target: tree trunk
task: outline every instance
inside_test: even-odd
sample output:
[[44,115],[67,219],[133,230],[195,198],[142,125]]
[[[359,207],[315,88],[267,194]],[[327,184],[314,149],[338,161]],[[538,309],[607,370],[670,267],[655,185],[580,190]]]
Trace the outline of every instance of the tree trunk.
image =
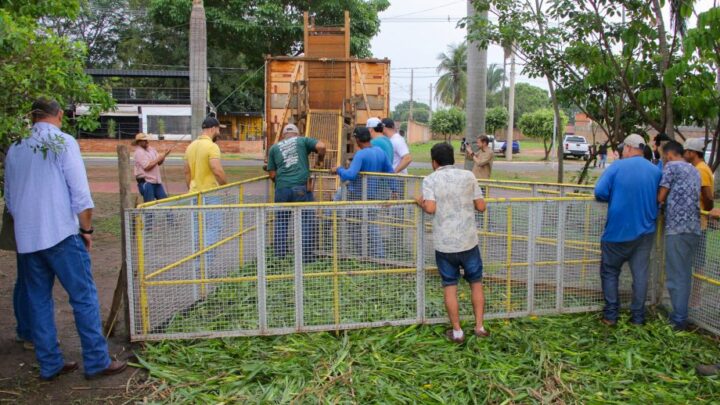
[[[465,105],[467,122],[466,135],[466,141],[470,144],[473,151],[477,151],[477,137],[485,134],[486,97],[487,83],[487,49],[479,49],[477,42],[469,42],[467,52],[467,92]],[[467,11],[469,19],[477,13],[472,0],[467,0]],[[474,163],[472,158],[465,157],[465,169],[471,170]],[[480,15],[483,20],[488,18],[487,11],[483,11]]]
[[659,0],[653,0],[653,7],[656,17],[656,21],[659,38],[659,46],[661,54],[661,59],[659,62],[659,70],[661,77],[661,83],[664,93],[664,104],[662,115],[664,119],[664,131],[671,139],[675,138],[673,118],[673,110],[672,105],[674,88],[670,85],[665,85],[662,78],[670,65],[670,50],[667,41],[666,31],[662,14],[662,8]]
[[564,156],[562,135],[564,131],[559,128],[561,123],[559,106],[553,83],[549,75],[547,78],[555,117],[554,134],[554,138],[556,141],[558,164],[558,168],[557,183],[564,183]]

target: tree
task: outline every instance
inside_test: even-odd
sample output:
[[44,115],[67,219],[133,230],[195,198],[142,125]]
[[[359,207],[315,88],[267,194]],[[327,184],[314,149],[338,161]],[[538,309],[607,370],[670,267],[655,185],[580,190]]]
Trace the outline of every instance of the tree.
[[[487,92],[487,44],[475,41],[472,37],[468,37],[467,66],[467,94],[465,108],[467,120],[466,139],[472,150],[477,151],[477,137],[486,133],[485,127]],[[467,16],[475,19],[480,23],[488,23],[488,8],[484,1],[467,0]],[[474,164],[472,156],[466,155],[464,167],[470,171]]]
[[123,35],[144,13],[133,13],[130,8],[132,0],[85,0],[80,2],[80,11],[72,18],[54,15],[42,18],[40,22],[59,36],[64,36],[76,41],[84,43],[88,50],[86,60],[87,66],[101,68],[110,67],[118,61],[118,46]]
[[467,46],[465,42],[457,45],[449,45],[446,53],[439,54],[437,58],[440,62],[437,68],[437,73],[441,75],[436,84],[436,99],[446,105],[460,108],[464,108],[467,89]]
[[452,140],[452,136],[461,134],[465,129],[466,122],[465,117],[465,113],[459,109],[454,107],[449,109],[436,111],[433,115],[430,124],[430,128],[433,133],[444,135],[446,141]]
[[495,107],[487,110],[486,121],[486,127],[487,133],[491,134],[495,134],[497,130],[507,127],[508,117],[508,110],[503,107]]
[[40,96],[44,96],[56,99],[61,105],[66,106],[81,102],[90,106],[90,114],[79,117],[76,126],[88,130],[94,130],[100,124],[96,121],[99,113],[113,107],[113,102],[109,93],[92,82],[91,78],[84,73],[84,64],[87,53],[83,44],[73,41],[67,37],[59,36],[41,26],[37,20],[44,18],[62,18],[73,19],[79,13],[79,1],[51,0],[46,2],[24,1],[3,2],[4,6],[0,11],[0,97],[3,101],[3,107],[0,113],[0,149],[5,150],[13,141],[28,135],[28,117],[33,101]]
[[[530,113],[525,114],[518,123],[518,126],[524,135],[532,138],[542,140],[545,154],[544,160],[548,160],[551,151],[552,141],[554,134],[555,115],[553,109],[541,109]],[[563,129],[567,123],[567,117],[563,111],[560,115],[561,120],[558,126]]]
[[515,87],[515,115],[516,121],[522,118],[524,114],[533,112],[542,109],[552,107],[551,101],[546,90],[536,86],[531,85],[527,83],[517,83]]
[[[415,101],[413,103],[413,117],[414,121],[427,124],[429,122],[430,112],[430,106],[424,103]],[[404,122],[408,120],[409,111],[410,105],[410,101],[403,101],[396,106],[392,113],[392,119],[397,122]]]
[[[258,110],[262,108],[264,90],[263,86],[262,71],[265,55],[300,55],[303,51],[303,11],[310,11],[315,17],[316,25],[343,25],[344,9],[350,11],[351,23],[351,55],[363,58],[371,56],[370,41],[379,31],[380,25],[378,14],[389,7],[389,0],[268,0],[260,2],[253,0],[238,0],[230,2],[219,0],[205,0],[205,7],[207,19],[208,67],[230,67],[234,69],[210,69],[210,96],[216,103],[230,97],[218,110],[223,111]],[[160,26],[159,34],[163,48],[158,56],[143,54],[140,64],[187,65],[187,41],[191,2],[186,0],[151,0],[147,7],[152,23]],[[167,55],[167,50],[177,46],[176,55]],[[135,37],[132,42],[143,44],[149,42]]]
[[497,93],[501,93],[506,78],[505,73],[502,67],[498,64],[489,64],[487,71],[487,90],[488,94]]

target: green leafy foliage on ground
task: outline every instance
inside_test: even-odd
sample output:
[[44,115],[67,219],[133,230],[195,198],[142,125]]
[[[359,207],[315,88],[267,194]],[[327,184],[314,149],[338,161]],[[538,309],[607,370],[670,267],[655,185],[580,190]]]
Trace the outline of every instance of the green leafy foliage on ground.
[[[717,361],[720,357],[717,341],[696,333],[674,332],[660,315],[653,316],[645,327],[630,326],[625,318],[613,330],[600,325],[596,313],[487,322],[492,337],[485,339],[470,338],[461,346],[448,343],[443,336],[445,326],[418,326],[370,329],[344,332],[301,334],[273,337],[215,339],[200,341],[171,341],[148,344],[139,357],[140,364],[149,371],[151,384],[156,388],[152,399],[175,403],[196,403],[244,401],[282,403],[292,402],[365,403],[389,402],[454,403],[684,403],[707,402],[720,397],[720,379],[696,377],[693,369],[696,364]],[[464,325],[467,332],[473,326]]]

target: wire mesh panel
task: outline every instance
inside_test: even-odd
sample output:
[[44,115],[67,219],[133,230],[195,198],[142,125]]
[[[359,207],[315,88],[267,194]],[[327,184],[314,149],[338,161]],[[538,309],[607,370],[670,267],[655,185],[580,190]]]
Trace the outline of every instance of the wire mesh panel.
[[695,256],[692,260],[693,272],[693,283],[689,306],[689,317],[692,322],[720,336],[720,231],[717,220],[708,220],[705,216],[702,223],[707,223],[707,227],[703,231]]
[[[411,198],[421,193],[422,178],[412,176],[362,175],[356,183],[342,187],[338,201],[295,204],[267,204],[274,194],[266,177],[201,194],[190,195],[127,212],[126,217],[132,334],[133,340],[278,334],[295,332],[447,321],[442,288],[435,261],[432,216],[424,214]],[[606,205],[582,197],[526,197],[514,199],[489,199],[486,212],[476,214],[475,223],[467,224],[477,231],[483,264],[486,318],[600,310],[603,300],[599,273],[602,235],[606,220]],[[720,233],[712,223],[694,260],[694,281],[690,320],[717,334],[720,330],[720,258],[717,254]],[[662,267],[662,234],[657,234],[649,285],[660,286]],[[470,290],[463,281],[459,289],[461,317],[472,319]],[[619,290],[622,304],[629,305],[632,290],[630,272],[623,270]],[[540,194],[539,184],[525,184],[530,193]],[[649,303],[656,302],[657,288],[650,288]]]

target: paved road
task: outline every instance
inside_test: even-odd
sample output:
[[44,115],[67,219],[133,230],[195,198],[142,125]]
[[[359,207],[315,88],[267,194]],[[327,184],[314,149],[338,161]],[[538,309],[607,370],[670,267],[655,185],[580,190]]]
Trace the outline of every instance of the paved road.
[[[502,170],[531,171],[544,170],[553,171],[557,170],[557,162],[530,162],[520,161],[510,162],[499,160],[494,162],[493,168]],[[263,165],[263,161],[258,159],[223,159],[222,163],[224,167],[257,167]],[[86,165],[94,167],[102,167],[117,166],[117,158],[113,157],[83,157]],[[573,161],[565,161],[565,170],[580,170],[583,166],[585,162]],[[171,157],[166,160],[166,166],[181,166],[183,162],[182,158],[178,157]],[[417,168],[430,169],[432,164],[424,162],[416,162],[411,165],[411,168]]]

